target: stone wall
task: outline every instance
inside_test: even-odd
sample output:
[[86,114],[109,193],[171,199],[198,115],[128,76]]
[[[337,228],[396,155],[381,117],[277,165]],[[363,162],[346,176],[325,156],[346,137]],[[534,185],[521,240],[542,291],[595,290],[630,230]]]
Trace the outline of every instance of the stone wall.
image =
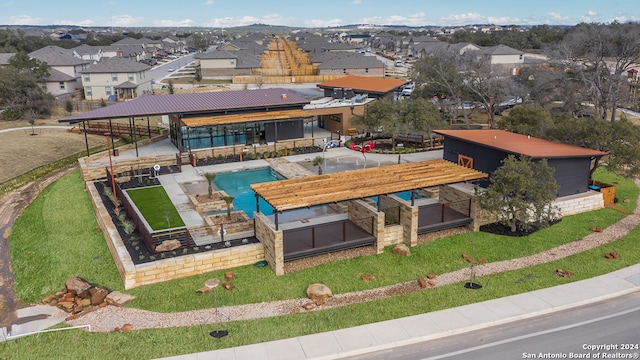
[[383,228],[379,235],[377,239],[378,250],[378,254],[383,252],[385,247],[395,245],[403,242],[403,226],[398,224],[399,225],[388,225]]
[[264,258],[268,263],[276,275],[284,275],[284,259],[283,238],[283,234],[282,230],[275,230],[275,225],[263,214],[258,212],[254,212],[255,232],[256,237],[261,241],[264,247]]
[[125,289],[129,289],[137,287],[200,274],[213,271],[227,269],[252,264],[265,259],[265,253],[263,245],[259,243],[250,244],[160,260],[145,264],[135,265],[131,259],[122,239],[119,234],[100,198],[99,194],[90,181],[87,185],[87,191],[91,198],[99,226],[102,232],[124,285]]
[[602,192],[592,191],[587,191],[587,192],[579,194],[562,197],[557,199],[554,203],[560,210],[561,217],[585,212],[600,209],[604,207],[604,201]]
[[[475,194],[475,190],[474,185],[463,183],[441,186],[439,194],[440,200],[455,209],[463,213],[467,213],[469,206],[469,199],[471,208],[470,215],[473,221],[469,226],[475,231],[479,231],[480,226],[496,222],[497,220],[496,216],[480,208],[479,202]],[[603,208],[604,204],[602,193],[594,191],[588,191],[584,193],[567,196],[556,199],[553,204],[559,208],[561,217],[586,212]]]
[[386,246],[404,243],[408,246],[417,246],[418,206],[412,206],[406,201],[394,195],[382,195],[377,198],[382,209],[389,209],[392,211],[385,211],[385,216],[389,216],[388,213],[397,218],[397,224],[399,224],[401,230],[399,234],[395,228],[396,224],[385,224],[385,238],[383,241]]
[[384,222],[385,217],[383,212],[378,212],[375,207],[362,200],[354,200],[348,202],[348,212],[349,220],[353,222],[358,226],[372,235],[377,238],[376,245],[376,250],[378,254],[383,253],[386,240],[384,230],[385,229]]

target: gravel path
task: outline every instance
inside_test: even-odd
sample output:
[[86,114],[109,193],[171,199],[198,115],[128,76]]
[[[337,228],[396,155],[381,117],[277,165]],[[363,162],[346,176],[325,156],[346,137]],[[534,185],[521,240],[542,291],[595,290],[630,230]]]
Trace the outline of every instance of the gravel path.
[[[126,324],[131,324],[133,329],[165,328],[211,324],[222,322],[263,318],[312,311],[318,311],[387,297],[420,290],[420,286],[416,280],[374,289],[335,295],[327,300],[324,305],[318,307],[314,306],[312,310],[304,310],[303,305],[312,303],[310,299],[305,298],[216,308],[176,313],[158,313],[132,308],[109,306],[81,316],[77,319],[68,322],[71,326],[90,325],[92,332],[109,332]],[[582,252],[619,239],[640,224],[640,200],[634,214],[628,216],[600,232],[594,232],[584,238],[529,256],[475,266],[474,269],[478,277],[524,268],[559,259]],[[436,286],[446,285],[461,282],[470,278],[470,269],[466,268],[437,276]],[[635,181],[640,187],[640,180]]]

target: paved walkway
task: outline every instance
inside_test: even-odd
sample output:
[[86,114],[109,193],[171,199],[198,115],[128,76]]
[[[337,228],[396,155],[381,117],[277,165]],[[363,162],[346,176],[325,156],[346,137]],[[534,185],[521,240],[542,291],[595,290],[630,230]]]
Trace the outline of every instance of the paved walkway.
[[[528,318],[608,299],[638,291],[640,291],[640,264],[590,279],[568,284],[434,312],[333,331],[257,344],[165,358],[176,360],[197,360],[204,359],[231,360],[250,359],[254,360],[323,359],[336,359],[368,353],[416,343]],[[219,340],[212,338],[211,342]]]

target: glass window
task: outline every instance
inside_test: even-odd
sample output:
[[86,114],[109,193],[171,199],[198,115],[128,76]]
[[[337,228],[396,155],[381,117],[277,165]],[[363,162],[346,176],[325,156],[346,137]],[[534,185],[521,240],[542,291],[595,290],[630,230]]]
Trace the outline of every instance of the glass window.
[[84,73],[83,76],[85,82],[89,82],[90,80],[90,74],[88,73]]
[[86,95],[87,97],[91,97],[92,95],[92,88],[90,87],[86,87],[85,89]]
[[112,73],[111,75],[112,81],[117,81],[118,79],[118,74],[116,73]]
[[59,88],[62,90],[66,89],[65,88],[65,83],[63,82],[59,82]]
[[134,74],[132,73],[128,73],[127,76],[128,76],[128,80],[130,81],[134,81]]
[[105,92],[106,96],[110,96],[111,94],[111,87],[105,87]]

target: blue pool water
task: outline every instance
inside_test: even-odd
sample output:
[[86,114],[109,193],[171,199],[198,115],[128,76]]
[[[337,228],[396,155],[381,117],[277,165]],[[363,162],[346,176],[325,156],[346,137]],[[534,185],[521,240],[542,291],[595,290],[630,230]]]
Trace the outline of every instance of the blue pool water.
[[[224,173],[218,173],[213,183],[220,189],[224,191],[230,196],[234,197],[233,205],[233,209],[243,211],[251,218],[253,218],[253,212],[256,211],[256,205],[255,194],[249,185],[257,183],[268,182],[285,179],[282,175],[270,168],[255,169]],[[260,197],[259,199],[260,212],[266,215],[271,215],[274,209]]]

